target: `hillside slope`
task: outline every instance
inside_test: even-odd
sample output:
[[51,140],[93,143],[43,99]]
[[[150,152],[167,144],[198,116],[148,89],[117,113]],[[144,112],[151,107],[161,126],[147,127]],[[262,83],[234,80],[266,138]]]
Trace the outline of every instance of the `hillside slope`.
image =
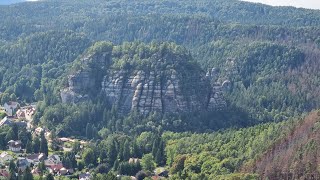
[[252,164],[249,163],[248,166],[244,166],[244,169],[255,172],[261,175],[262,178],[277,179],[281,178],[282,179],[316,179],[320,177],[320,175],[318,167],[320,162],[319,155],[319,144],[320,136],[319,131],[320,115],[320,111],[316,111],[311,113],[303,119],[300,120],[289,132],[286,136],[278,140],[274,145],[270,146],[266,152],[264,153]]

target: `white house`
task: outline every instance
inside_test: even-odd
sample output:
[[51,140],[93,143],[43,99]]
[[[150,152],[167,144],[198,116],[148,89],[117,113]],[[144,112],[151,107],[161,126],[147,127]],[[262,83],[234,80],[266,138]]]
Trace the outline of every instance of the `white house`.
[[21,141],[16,141],[10,140],[8,143],[9,150],[13,151],[14,152],[20,152],[22,143]]
[[20,103],[11,101],[9,102],[4,104],[4,109],[6,112],[8,116],[13,116],[15,111],[19,106],[19,104]]
[[30,106],[26,108],[25,111],[25,118],[30,121],[33,119],[33,115],[34,115],[36,111],[35,107],[31,106]]
[[61,160],[59,156],[57,155],[49,155],[47,159],[45,161],[45,165],[47,166],[51,166],[59,164],[61,164]]
[[0,163],[3,164],[6,162],[8,162],[12,160],[13,158],[11,155],[6,152],[2,152],[0,155]]
[[40,136],[42,132],[46,131],[41,127],[37,127],[34,132],[37,133],[35,134]]
[[25,111],[20,109],[16,112],[16,117],[19,119],[23,119],[27,116],[25,116]]

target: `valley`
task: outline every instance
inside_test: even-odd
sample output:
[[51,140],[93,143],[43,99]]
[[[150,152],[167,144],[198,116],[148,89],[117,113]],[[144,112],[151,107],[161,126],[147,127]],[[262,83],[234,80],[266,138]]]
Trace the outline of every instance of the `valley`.
[[[1,120],[0,127],[0,153],[3,158],[0,162],[0,178],[7,179],[121,179],[204,179],[313,179],[320,177],[318,157],[318,131],[320,100],[320,11],[289,7],[276,7],[233,0],[140,1],[116,0],[105,1],[49,0],[36,2],[27,2],[0,6],[0,103],[3,109],[0,113]],[[17,126],[23,122],[27,125]]]

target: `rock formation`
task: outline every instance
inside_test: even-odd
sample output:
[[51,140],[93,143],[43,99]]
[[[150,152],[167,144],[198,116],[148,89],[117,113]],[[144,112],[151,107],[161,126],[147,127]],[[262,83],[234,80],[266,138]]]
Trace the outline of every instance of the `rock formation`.
[[[121,68],[110,66],[104,70],[104,74],[100,86],[100,92],[104,93],[111,104],[116,105],[121,114],[127,114],[134,110],[146,115],[153,111],[164,113],[182,113],[198,111],[210,111],[222,109],[226,107],[226,102],[223,96],[223,86],[211,82],[216,80],[218,76],[216,69],[213,68],[207,75],[194,63],[190,61],[186,55],[177,55],[169,51],[166,54],[156,51],[147,57],[140,57],[140,61],[147,59],[148,64],[144,66],[134,66],[130,68]],[[63,102],[76,102],[85,97],[84,90],[91,88],[95,86],[96,78],[89,73],[91,70],[86,69],[69,76],[68,81],[69,87],[61,92],[61,97]],[[124,56],[127,57],[127,53],[113,53],[111,58],[114,63],[122,60]],[[223,84],[227,85],[227,81]]]

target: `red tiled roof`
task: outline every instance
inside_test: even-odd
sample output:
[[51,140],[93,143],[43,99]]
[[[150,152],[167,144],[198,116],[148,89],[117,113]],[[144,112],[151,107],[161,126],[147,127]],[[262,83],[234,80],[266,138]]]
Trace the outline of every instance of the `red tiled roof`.
[[63,168],[63,164],[61,163],[54,165],[47,166],[54,171],[58,171]]
[[5,170],[0,170],[0,178],[1,176],[4,177],[9,177],[9,173]]

